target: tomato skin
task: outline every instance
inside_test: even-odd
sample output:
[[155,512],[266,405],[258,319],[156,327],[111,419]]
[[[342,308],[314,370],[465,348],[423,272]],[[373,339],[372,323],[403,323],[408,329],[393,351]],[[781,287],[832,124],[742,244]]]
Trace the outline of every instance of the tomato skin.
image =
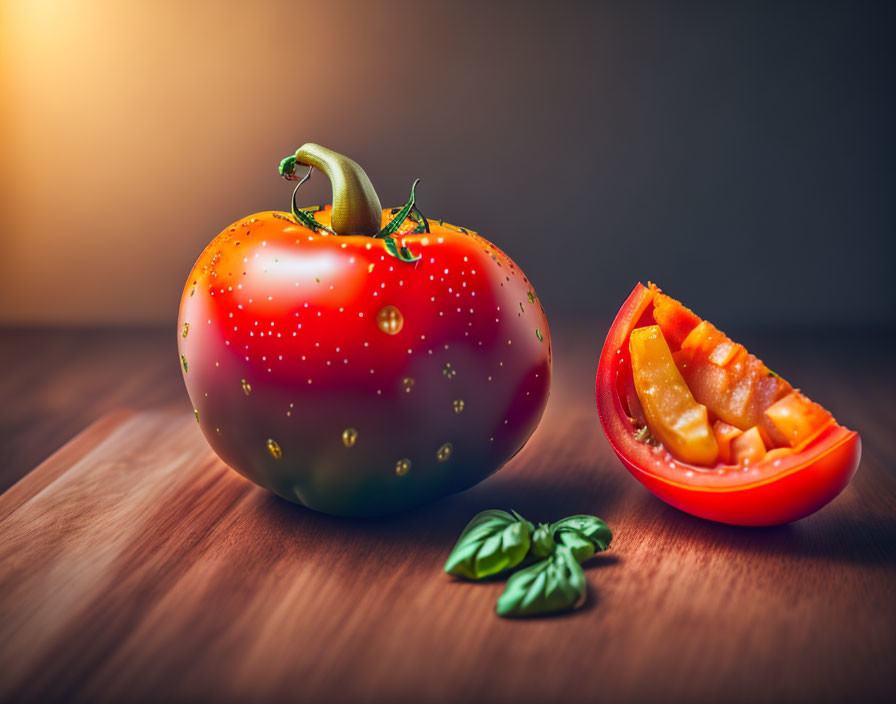
[[[406,509],[436,497],[470,487],[497,470],[522,447],[537,426],[547,401],[551,376],[551,345],[547,321],[527,277],[502,251],[476,234],[429,220],[430,233],[402,234],[396,238],[422,259],[411,264],[389,255],[384,240],[361,236],[334,236],[299,226],[285,213],[263,212],[235,222],[210,243],[193,268],[182,296],[178,326],[178,350],[187,367],[181,370],[203,434],[222,460],[247,478],[289,500],[323,512],[341,515],[378,515]],[[330,207],[314,215],[322,222],[329,222]]]
[[611,447],[630,473],[661,500],[692,515],[723,523],[747,526],[770,526],[792,522],[810,515],[831,501],[843,490],[857,470],[861,454],[861,442],[858,433],[834,424],[801,452],[743,469],[734,467],[707,468],[688,465],[673,458],[665,451],[635,440],[632,426],[620,399],[617,384],[619,372],[626,372],[626,353],[629,334],[633,328],[651,322],[652,292],[639,283],[620,309],[610,329],[600,357],[595,384],[597,407],[602,425]]

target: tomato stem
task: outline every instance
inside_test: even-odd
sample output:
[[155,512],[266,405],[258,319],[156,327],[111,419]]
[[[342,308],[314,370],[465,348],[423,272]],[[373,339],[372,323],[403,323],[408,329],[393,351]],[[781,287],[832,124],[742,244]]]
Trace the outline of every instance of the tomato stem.
[[314,143],[306,143],[296,151],[294,156],[288,157],[281,162],[279,169],[281,175],[290,180],[299,180],[295,175],[295,165],[319,168],[330,179],[333,194],[332,205],[332,231],[338,235],[358,235],[375,236],[380,229],[382,209],[379,199],[368,177],[360,165],[347,157]]

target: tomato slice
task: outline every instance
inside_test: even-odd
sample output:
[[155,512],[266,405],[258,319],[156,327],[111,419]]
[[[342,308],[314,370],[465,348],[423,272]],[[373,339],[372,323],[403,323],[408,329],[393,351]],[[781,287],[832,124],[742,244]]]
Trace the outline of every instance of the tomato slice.
[[[704,354],[711,344],[702,344],[718,332],[708,324],[695,333],[702,320],[681,304],[663,295],[658,288],[637,285],[619,310],[604,344],[596,376],[596,397],[601,423],[613,450],[632,475],[662,500],[690,514],[724,523],[753,526],[777,525],[798,520],[825,506],[843,490],[857,470],[861,454],[860,435],[836,423],[829,413],[768,371],[739,345],[727,345],[712,358],[714,352],[726,339]],[[665,448],[644,442],[637,434],[636,414],[644,411],[631,408],[632,367],[629,352],[630,334],[635,328],[660,324],[679,364],[685,354],[710,370],[694,377],[709,380],[701,393],[726,401],[718,408],[742,431],[739,435],[728,430],[730,453],[749,452],[751,462],[737,465],[719,463],[709,468],[675,459]],[[706,403],[688,379],[688,369],[679,365],[698,403]],[[727,371],[727,375],[710,376],[712,369]],[[681,347],[690,336],[687,350]]]

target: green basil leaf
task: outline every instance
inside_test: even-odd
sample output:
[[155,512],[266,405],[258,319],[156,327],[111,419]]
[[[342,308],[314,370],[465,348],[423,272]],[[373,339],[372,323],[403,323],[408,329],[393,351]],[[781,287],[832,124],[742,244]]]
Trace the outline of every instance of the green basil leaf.
[[563,545],[569,548],[577,561],[582,562],[590,558],[596,553],[607,549],[612,539],[612,534],[606,523],[598,517],[584,515],[575,515],[552,524],[551,528],[557,540]]
[[533,533],[531,541],[530,551],[533,556],[540,558],[546,557],[554,552],[555,546],[554,535],[550,525],[541,523]]
[[583,570],[569,548],[559,544],[552,555],[537,563],[512,575],[503,594],[498,599],[496,610],[500,616],[509,617],[527,616],[566,610],[577,607],[583,603],[586,595],[586,584]]
[[447,560],[444,569],[447,573],[470,579],[481,579],[515,567],[525,558],[529,550],[533,525],[517,514],[512,514],[498,510],[488,510],[477,514],[468,524],[462,533]]
[[557,534],[557,538],[563,546],[568,548],[579,563],[583,562],[591,558],[595,553],[595,548],[594,544],[577,533],[573,531],[566,531]]

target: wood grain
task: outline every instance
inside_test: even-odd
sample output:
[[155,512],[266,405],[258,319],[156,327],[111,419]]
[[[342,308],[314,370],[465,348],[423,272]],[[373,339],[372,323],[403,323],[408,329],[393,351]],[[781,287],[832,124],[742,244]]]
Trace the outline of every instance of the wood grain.
[[0,331],[0,397],[5,402],[0,405],[0,490],[5,490],[92,422],[105,414],[124,408],[149,408],[174,403],[186,410],[190,409],[178,368],[172,369],[172,361],[179,363],[174,330],[139,329],[135,330],[89,329],[48,330],[34,329],[8,329]]
[[[527,447],[501,472],[475,488],[416,511],[384,519],[348,520],[323,516],[282,501],[238,477],[211,454],[184,402],[169,334],[105,335],[106,352],[74,334],[53,353],[52,334],[27,333],[45,351],[27,355],[29,340],[0,341],[0,356],[19,350],[18,379],[0,381],[1,389],[17,388],[20,410],[39,426],[29,431],[1,415],[4,459],[10,446],[21,459],[76,422],[47,411],[47,399],[59,399],[55,414],[99,419],[0,497],[0,701],[359,701],[363,702],[546,701],[892,701],[896,696],[896,449],[888,423],[894,414],[891,334],[877,334],[861,365],[848,364],[857,340],[869,334],[742,336],[750,346],[777,350],[765,360],[863,434],[864,460],[852,485],[829,507],[798,524],[772,529],[739,529],[697,520],[661,504],[629,477],[605,444],[593,406],[592,382],[603,326],[575,326],[555,330],[555,385],[544,421]],[[536,521],[585,511],[604,517],[616,533],[612,551],[588,562],[589,604],[572,615],[513,622],[492,613],[503,582],[460,583],[440,571],[458,531],[476,511],[492,507],[515,508]],[[101,415],[126,404],[143,408]],[[115,350],[133,353],[115,365]],[[79,407],[75,391],[89,389]]]

